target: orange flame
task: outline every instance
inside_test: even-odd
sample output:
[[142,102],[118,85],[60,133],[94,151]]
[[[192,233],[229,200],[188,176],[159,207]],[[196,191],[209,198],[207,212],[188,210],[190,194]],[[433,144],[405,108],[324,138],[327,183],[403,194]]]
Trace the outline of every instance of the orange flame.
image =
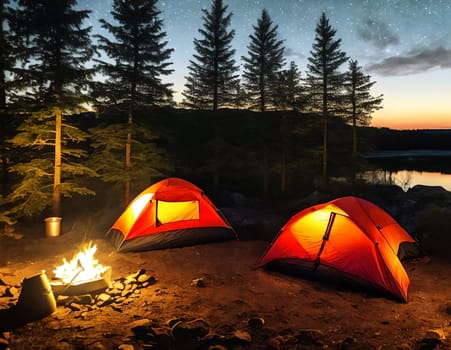
[[93,257],[97,249],[96,245],[92,245],[92,241],[91,241],[83,247],[79,252],[75,254],[72,260],[68,261],[63,257],[63,264],[56,267],[53,271],[55,275],[55,278],[62,280],[64,283],[77,284],[83,283],[102,278],[102,274],[109,268],[101,264]]

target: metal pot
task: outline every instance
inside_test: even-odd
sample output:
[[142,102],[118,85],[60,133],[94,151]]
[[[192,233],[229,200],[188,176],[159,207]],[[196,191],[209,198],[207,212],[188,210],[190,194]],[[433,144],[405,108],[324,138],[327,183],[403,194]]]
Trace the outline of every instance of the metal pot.
[[49,282],[44,270],[42,272],[29,278],[25,278],[22,283],[22,289],[15,309],[18,317],[24,320],[36,320],[49,315],[56,310],[56,301]]

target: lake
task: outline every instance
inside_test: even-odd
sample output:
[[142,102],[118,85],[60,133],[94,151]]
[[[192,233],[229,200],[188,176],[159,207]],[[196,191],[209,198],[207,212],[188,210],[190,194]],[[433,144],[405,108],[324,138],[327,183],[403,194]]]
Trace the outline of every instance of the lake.
[[405,191],[417,185],[434,186],[440,186],[451,192],[451,150],[390,150],[369,152],[363,156],[374,165],[377,170],[371,170],[360,174],[360,178],[370,183],[394,184],[400,187]]
[[417,185],[434,186],[440,186],[451,192],[451,174],[447,174],[438,172],[411,170],[385,170],[379,169],[364,172],[360,176],[361,179],[373,184],[393,184],[399,186],[405,191]]

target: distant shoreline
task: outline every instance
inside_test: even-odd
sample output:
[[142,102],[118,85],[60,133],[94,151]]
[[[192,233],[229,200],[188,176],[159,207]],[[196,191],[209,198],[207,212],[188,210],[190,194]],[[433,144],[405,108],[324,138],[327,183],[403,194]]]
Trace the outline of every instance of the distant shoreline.
[[451,150],[429,150],[425,149],[423,150],[395,150],[373,151],[367,152],[362,156],[366,159],[373,159],[394,158],[425,158],[434,157],[451,158]]

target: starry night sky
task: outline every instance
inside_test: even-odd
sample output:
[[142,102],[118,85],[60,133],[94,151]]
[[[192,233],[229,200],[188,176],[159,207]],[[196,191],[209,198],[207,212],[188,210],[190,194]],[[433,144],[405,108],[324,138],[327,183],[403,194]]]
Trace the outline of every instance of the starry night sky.
[[[233,14],[230,29],[235,29],[236,34],[232,44],[236,51],[236,62],[241,63],[240,56],[246,55],[249,38],[263,8],[267,9],[273,21],[278,27],[279,39],[284,40],[287,65],[291,61],[295,61],[304,77],[315,34],[315,28],[322,12],[326,13],[332,26],[337,32],[336,37],[343,39],[341,48],[351,59],[356,59],[376,83],[372,91],[374,95],[384,94],[384,108],[374,114],[373,125],[397,128],[451,128],[451,0],[223,0]],[[180,101],[189,60],[194,53],[193,38],[200,38],[198,30],[203,24],[201,8],[211,8],[211,0],[160,0],[157,6],[162,12],[162,17],[170,48],[175,49],[171,59],[175,72],[165,80],[174,83],[175,99]],[[92,11],[89,25],[93,25],[93,32],[107,33],[101,31],[98,21],[101,17],[111,22],[110,12],[112,0],[79,0],[78,7]]]

